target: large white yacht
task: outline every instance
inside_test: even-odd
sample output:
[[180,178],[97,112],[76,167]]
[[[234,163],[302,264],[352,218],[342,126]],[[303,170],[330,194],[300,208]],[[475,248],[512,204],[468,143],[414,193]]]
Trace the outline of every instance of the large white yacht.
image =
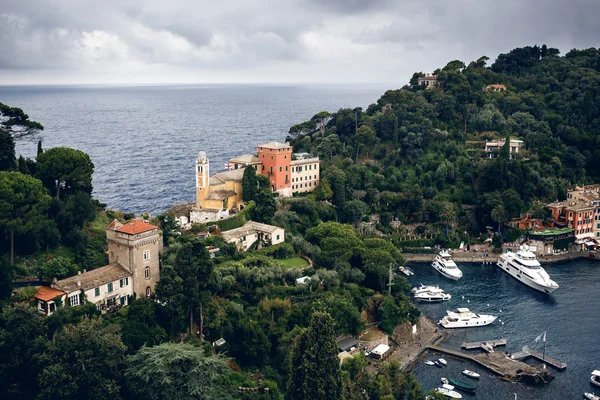
[[446,313],[449,314],[439,321],[439,324],[445,328],[461,328],[485,326],[494,322],[497,318],[496,316],[479,314],[471,312],[468,308],[458,308],[457,312],[449,311]]
[[463,276],[462,272],[456,265],[454,261],[453,261],[448,251],[442,250],[436,257],[432,263],[433,268],[437,270],[441,274],[447,278],[454,280],[458,280]]
[[442,292],[424,292],[418,293],[414,295],[415,300],[421,301],[424,302],[430,302],[447,301],[451,299],[451,295]]
[[534,253],[532,253],[527,245],[521,245],[516,253],[510,252],[505,253],[500,256],[497,265],[502,269],[518,280],[530,287],[539,291],[550,294],[560,286],[551,279],[546,271],[541,266]]

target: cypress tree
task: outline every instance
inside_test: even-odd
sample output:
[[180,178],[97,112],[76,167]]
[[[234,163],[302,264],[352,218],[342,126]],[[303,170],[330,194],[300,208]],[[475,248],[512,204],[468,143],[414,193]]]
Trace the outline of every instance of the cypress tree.
[[256,174],[256,170],[253,166],[249,166],[245,168],[242,181],[242,199],[244,202],[248,202],[252,200],[256,200],[257,182]]
[[319,399],[326,400],[336,400],[341,398],[341,372],[339,360],[337,356],[338,352],[333,318],[327,313],[315,312],[312,317],[309,327],[296,338],[292,350],[292,369],[288,389],[289,400]]
[[1,129],[0,130],[0,171],[7,171],[14,170],[16,167],[15,142],[13,135]]

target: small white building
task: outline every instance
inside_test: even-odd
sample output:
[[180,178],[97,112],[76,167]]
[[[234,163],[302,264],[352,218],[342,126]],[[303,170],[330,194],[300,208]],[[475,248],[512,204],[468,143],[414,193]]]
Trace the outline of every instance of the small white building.
[[[487,158],[494,158],[498,151],[505,145],[506,141],[505,139],[501,139],[503,140],[498,140],[486,142],[485,149]],[[514,139],[510,139],[510,146],[509,151],[511,159],[515,158],[523,144],[523,140]]]
[[247,251],[254,243],[258,241],[258,245],[257,248],[278,244],[284,242],[285,238],[285,229],[278,227],[253,221],[249,221],[241,227],[223,232],[222,235],[226,243],[235,243],[238,250]]
[[374,348],[371,353],[373,354],[374,358],[379,359],[381,359],[390,349],[391,348],[387,345],[384,344],[380,344]]

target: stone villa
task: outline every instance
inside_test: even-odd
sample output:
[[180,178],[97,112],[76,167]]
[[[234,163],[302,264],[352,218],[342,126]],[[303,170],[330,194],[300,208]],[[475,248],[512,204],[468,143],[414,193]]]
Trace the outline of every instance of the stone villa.
[[258,241],[257,248],[278,244],[284,242],[285,238],[285,230],[279,227],[248,220],[242,227],[222,232],[223,239],[228,243],[235,243],[238,250],[243,251],[247,251],[254,243]]
[[143,297],[150,297],[154,292],[154,288],[160,277],[159,260],[159,253],[162,242],[161,232],[158,227],[141,220],[134,220],[123,224],[115,219],[106,229],[109,264],[105,266],[89,271],[85,271],[74,276],[53,282],[51,287],[40,287],[35,296],[38,310],[45,315],[51,315],[57,308],[56,302],[59,298],[64,306],[77,306],[83,304],[86,299],[96,305],[103,313],[115,305],[128,305],[132,296]]

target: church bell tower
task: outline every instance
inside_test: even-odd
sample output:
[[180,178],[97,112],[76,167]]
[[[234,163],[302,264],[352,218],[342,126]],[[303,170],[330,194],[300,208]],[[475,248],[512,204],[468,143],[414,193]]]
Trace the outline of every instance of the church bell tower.
[[205,152],[201,151],[198,155],[196,162],[196,206],[200,207],[202,206],[202,202],[205,198],[208,192],[209,186],[209,161],[207,157]]

